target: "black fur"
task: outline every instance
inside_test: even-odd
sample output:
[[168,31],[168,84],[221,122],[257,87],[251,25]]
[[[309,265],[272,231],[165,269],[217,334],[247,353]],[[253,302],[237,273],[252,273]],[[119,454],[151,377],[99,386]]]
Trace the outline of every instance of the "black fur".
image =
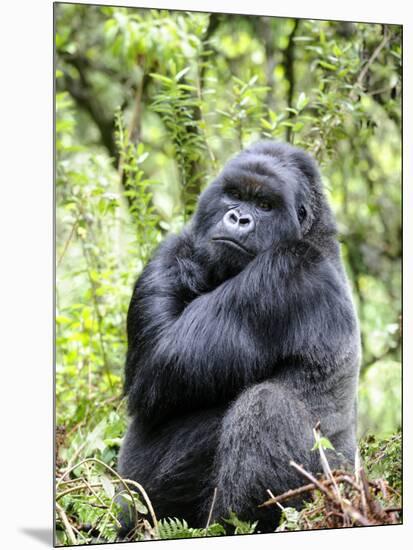
[[247,149],[230,161],[216,180],[203,193],[191,224],[178,236],[171,236],[162,244],[137,281],[128,313],[128,348],[125,385],[131,421],[119,458],[119,473],[144,485],[159,517],[181,517],[194,526],[205,526],[215,486],[218,492],[212,516],[218,521],[232,510],[242,519],[259,521],[259,531],[273,531],[277,525],[278,509],[256,507],[268,498],[267,488],[276,495],[305,482],[289,464],[291,458],[316,474],[320,469],[317,452],[312,451],[314,426],[320,421],[322,434],[328,437],[341,457],[352,464],[356,447],[356,393],[360,353],[358,324],[339,252],[334,219],[324,195],[316,164],[304,151],[291,146],[264,140]]

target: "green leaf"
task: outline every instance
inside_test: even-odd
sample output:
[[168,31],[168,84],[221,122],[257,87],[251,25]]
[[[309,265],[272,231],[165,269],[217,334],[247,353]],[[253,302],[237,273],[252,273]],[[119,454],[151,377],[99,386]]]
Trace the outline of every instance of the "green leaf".
[[176,82],[179,82],[184,75],[187,74],[190,69],[190,67],[186,67],[176,74],[175,79]]
[[298,111],[300,111],[308,104],[309,100],[304,92],[301,92],[297,100],[296,107]]
[[325,450],[329,449],[334,450],[336,449],[334,447],[327,437],[320,437],[318,441],[317,440],[311,450],[313,451],[318,449],[321,448]]
[[332,71],[336,71],[337,67],[334,65],[330,63],[326,62],[322,60],[319,60],[318,62],[321,67],[322,65],[322,67]]
[[269,122],[265,119],[261,119],[260,121],[263,128],[265,128],[269,130],[273,130],[274,126]]
[[154,79],[165,83],[172,84],[173,82],[173,80],[163,75],[156,73],[150,73],[150,76]]

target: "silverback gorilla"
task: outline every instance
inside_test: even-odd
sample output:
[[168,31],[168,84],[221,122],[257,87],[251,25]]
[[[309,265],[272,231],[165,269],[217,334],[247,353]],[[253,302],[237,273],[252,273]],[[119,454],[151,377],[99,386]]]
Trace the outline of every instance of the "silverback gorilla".
[[[310,156],[296,147],[269,141],[260,141],[229,161],[217,179],[201,194],[195,216],[180,235],[168,237],[145,268],[135,286],[127,319],[128,348],[125,372],[125,386],[131,420],[119,458],[119,472],[126,478],[138,481],[146,490],[159,518],[176,517],[185,519],[192,526],[205,526],[216,487],[212,519],[220,521],[234,511],[241,520],[258,520],[259,532],[275,531],[279,518],[277,508],[257,508],[272,493],[277,495],[306,481],[289,465],[292,459],[314,473],[320,472],[319,453],[311,450],[314,443],[313,428],[320,421],[322,434],[329,438],[336,451],[335,459],[352,465],[356,448],[356,393],[360,355],[358,323],[339,251],[334,218],[325,198],[317,166]],[[123,519],[123,535],[134,526]]]

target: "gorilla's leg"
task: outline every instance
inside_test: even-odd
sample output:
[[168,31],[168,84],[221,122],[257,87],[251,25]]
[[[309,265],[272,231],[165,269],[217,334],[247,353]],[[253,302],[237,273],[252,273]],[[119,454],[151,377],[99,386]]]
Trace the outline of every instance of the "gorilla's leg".
[[[217,488],[217,493],[213,516],[218,522],[221,517],[228,517],[228,510],[234,511],[240,519],[259,520],[257,530],[263,532],[274,531],[280,518],[279,507],[258,508],[259,505],[269,498],[268,489],[275,495],[304,484],[305,480],[289,464],[291,459],[313,471],[318,469],[318,453],[311,451],[314,441],[312,431],[316,422],[295,393],[276,381],[268,381],[253,386],[242,393],[228,410],[223,420],[219,443],[215,461],[213,483]],[[290,501],[287,505],[298,505]]]
[[[144,432],[137,420],[133,420],[128,429],[119,458],[118,471],[124,478],[137,481],[144,487],[151,501],[158,519],[169,517],[175,517],[186,520],[190,526],[204,526],[203,503],[206,495],[211,495],[214,489],[210,489],[213,461],[218,441],[219,428],[223,413],[217,409],[174,419],[153,431]],[[121,536],[125,536],[133,526],[127,514],[123,513],[120,518],[122,525]]]

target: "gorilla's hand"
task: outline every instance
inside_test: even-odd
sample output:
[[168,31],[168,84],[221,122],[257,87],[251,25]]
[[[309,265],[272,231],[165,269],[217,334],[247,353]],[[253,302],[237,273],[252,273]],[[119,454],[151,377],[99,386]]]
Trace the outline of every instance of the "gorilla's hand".
[[190,234],[185,231],[179,236],[172,236],[159,248],[155,262],[159,262],[159,270],[163,270],[165,274],[165,280],[168,284],[168,291],[174,294],[178,305],[184,307],[199,296],[211,290],[208,281],[208,276],[207,271],[198,255],[192,238]]

